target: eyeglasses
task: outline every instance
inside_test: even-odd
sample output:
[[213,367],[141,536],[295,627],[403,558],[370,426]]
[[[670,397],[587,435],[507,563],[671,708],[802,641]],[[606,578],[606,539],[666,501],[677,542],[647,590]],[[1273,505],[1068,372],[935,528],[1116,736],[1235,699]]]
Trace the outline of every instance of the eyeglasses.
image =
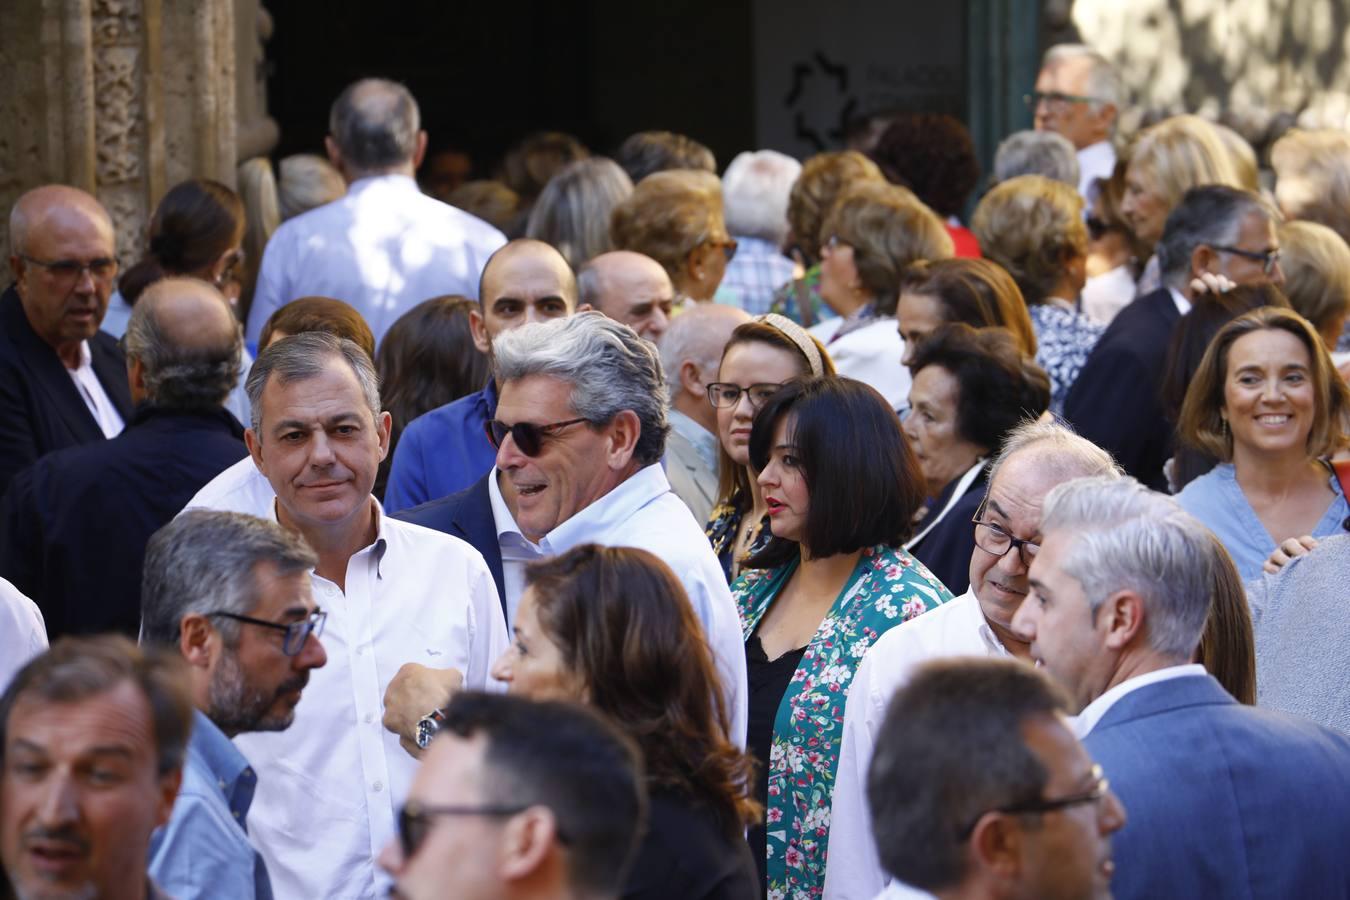
[[522,422],[509,425],[496,420],[485,422],[484,427],[488,440],[495,449],[499,449],[508,432],[519,450],[525,455],[531,457],[537,456],[541,452],[543,439],[554,436],[567,426],[590,421],[584,417],[543,425]]
[[[1109,791],[1109,782],[1099,765],[1094,765],[1091,770],[1093,781],[1092,787],[1085,791],[1065,797],[1052,799],[1040,799],[998,808],[990,811],[1010,815],[1033,814],[1047,813],[1090,803],[1099,803]],[[957,834],[962,841],[968,839],[981,818],[988,813],[983,813]]]
[[324,610],[316,609],[306,619],[286,624],[278,623],[242,615],[226,611],[213,611],[205,615],[223,617],[254,625],[284,632],[282,652],[289,657],[298,655],[311,634],[318,638],[322,633],[327,614]]
[[118,270],[118,262],[115,258],[101,257],[86,262],[70,259],[44,261],[20,253],[20,258],[29,263],[46,269],[53,280],[59,283],[73,286],[87,270],[95,280],[106,283],[111,282]]
[[1263,273],[1269,276],[1273,273],[1275,268],[1281,262],[1281,252],[1278,248],[1264,251],[1251,251],[1235,247],[1214,245],[1210,248],[1216,251],[1230,253],[1262,264]]
[[[449,816],[468,816],[509,817],[526,811],[531,807],[524,805],[495,805],[469,806],[463,805],[425,806],[409,800],[399,811],[397,821],[400,844],[405,861],[414,856],[426,838],[436,817]],[[568,844],[568,838],[561,828],[555,828],[555,833],[561,843]]]
[[1085,223],[1090,239],[1095,241],[1100,239],[1110,230],[1110,226],[1103,220],[1096,216],[1089,216],[1085,221]]
[[714,408],[733,408],[739,403],[742,394],[746,394],[753,409],[758,409],[775,393],[783,386],[778,383],[757,383],[745,388],[733,383],[712,383],[707,386],[707,397]]
[[711,246],[718,247],[722,250],[728,263],[732,261],[735,256],[738,249],[738,242],[730,238],[723,240],[705,240],[703,243]]
[[1039,544],[1034,542],[1015,538],[999,526],[982,520],[984,509],[983,504],[972,521],[975,526],[975,543],[979,549],[996,557],[1002,557],[1014,548],[1018,549],[1021,561],[1025,567],[1029,568],[1040,549]]
[[1033,111],[1043,102],[1052,107],[1060,108],[1072,103],[1090,103],[1101,102],[1096,98],[1053,91],[1049,92],[1034,91],[1028,94],[1023,95],[1023,101],[1027,107]]

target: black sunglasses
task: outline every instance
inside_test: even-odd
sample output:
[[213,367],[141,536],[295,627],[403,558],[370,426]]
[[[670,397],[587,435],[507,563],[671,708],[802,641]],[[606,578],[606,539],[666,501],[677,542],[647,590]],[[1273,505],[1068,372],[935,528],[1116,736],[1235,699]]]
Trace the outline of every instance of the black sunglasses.
[[525,455],[531,457],[537,456],[541,450],[544,437],[553,437],[564,428],[571,425],[590,421],[584,417],[543,425],[537,425],[526,422],[507,424],[494,419],[484,423],[484,428],[487,438],[495,450],[499,449],[507,434],[510,434],[518,449]]
[[[399,810],[397,822],[399,840],[404,860],[411,859],[425,840],[436,818],[446,816],[468,816],[507,817],[519,814],[531,807],[524,805],[513,805],[489,804],[481,806],[454,805],[438,806],[425,806],[410,800]],[[555,833],[561,843],[568,844],[568,838],[560,827],[555,827]]]

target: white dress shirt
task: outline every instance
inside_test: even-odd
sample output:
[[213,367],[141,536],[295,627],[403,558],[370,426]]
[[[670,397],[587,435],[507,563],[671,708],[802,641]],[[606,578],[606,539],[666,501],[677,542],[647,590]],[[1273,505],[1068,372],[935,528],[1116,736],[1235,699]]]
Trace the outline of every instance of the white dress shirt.
[[184,507],[184,511],[196,508],[243,513],[263,518],[273,517],[275,494],[270,484],[258,469],[251,456],[246,456],[223,471],[200,489]]
[[1192,303],[1180,291],[1173,287],[1169,287],[1168,290],[1179,313],[1183,316],[1189,313],[1192,307]]
[[493,579],[482,556],[468,544],[449,535],[386,517],[377,505],[377,538],[348,561],[344,590],[313,573],[314,601],[329,614],[321,640],[329,656],[325,667],[313,670],[290,728],[282,732],[241,734],[234,740],[258,773],[257,791],[249,815],[249,831],[265,859],[277,899],[384,898],[392,882],[374,863],[379,853],[396,835],[396,810],[404,801],[418,764],[382,724],[384,693],[401,666],[412,661],[437,669],[453,667],[463,672],[465,689],[489,688],[489,668],[507,645],[507,635]]
[[731,739],[742,748],[745,743],[748,712],[748,693],[744,645],[739,616],[724,575],[701,524],[696,522],[686,506],[672,491],[660,463],[646,466],[601,498],[557,526],[541,540],[539,547],[547,555],[558,555],[587,542],[648,550],[668,564],[684,587],[694,611],[702,623],[727,697],[731,723]]
[[834,335],[844,323],[844,318],[829,319],[814,326],[808,331],[825,344],[838,374],[859,380],[875,388],[893,409],[904,409],[908,407],[908,397],[912,381],[909,369],[901,363],[905,350],[894,316],[882,316],[870,324],[856,329],[834,340]]
[[539,546],[529,541],[519,529],[502,496],[499,485],[498,470],[494,468],[488,481],[490,501],[499,548],[502,557],[504,598],[506,605],[506,623],[508,630],[512,627],[524,587],[524,570],[526,565],[547,555]]
[[[830,837],[824,893],[825,900],[872,900],[890,881],[879,863],[866,797],[867,772],[890,700],[910,679],[918,666],[936,659],[965,656],[1004,657],[1010,655],[988,623],[972,589],[965,594],[883,634],[869,650],[857,670],[847,699],[842,740],[832,799]],[[924,892],[904,893],[913,889],[897,883],[895,897],[927,897]]]
[[110,439],[117,436],[124,428],[124,421],[111,399],[101,384],[92,366],[92,355],[87,341],[80,341],[80,359],[78,367],[74,369],[67,368],[79,394],[106,438]]
[[1117,158],[1114,148],[1109,141],[1101,141],[1078,150],[1076,154],[1079,164],[1079,172],[1080,176],[1078,190],[1086,206],[1090,206],[1093,199],[1092,190],[1093,183],[1099,178],[1108,179],[1112,176]]
[[456,294],[476,299],[480,274],[488,257],[507,242],[500,231],[478,218],[421,193],[411,176],[393,174],[364,178],[352,183],[344,197],[284,222],[271,237],[264,252],[247,329],[248,339],[256,341],[267,318],[279,307],[300,297],[316,295],[335,298],[351,304],[364,316],[378,342],[397,318],[419,303],[438,296]]
[[1087,705],[1079,715],[1070,719],[1070,723],[1077,737],[1081,740],[1087,737],[1110,709],[1125,696],[1143,687],[1176,678],[1194,676],[1206,676],[1207,672],[1202,664],[1191,663],[1163,668],[1131,678],[1111,688]]
[[4,691],[15,674],[33,658],[46,650],[48,645],[44,619],[39,609],[33,601],[21,593],[9,582],[0,577],[0,694]]

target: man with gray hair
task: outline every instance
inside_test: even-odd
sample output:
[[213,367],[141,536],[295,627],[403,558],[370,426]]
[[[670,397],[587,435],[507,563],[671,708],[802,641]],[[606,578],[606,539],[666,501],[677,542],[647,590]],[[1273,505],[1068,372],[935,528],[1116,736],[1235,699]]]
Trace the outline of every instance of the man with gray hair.
[[735,328],[751,319],[742,309],[718,304],[701,304],[687,310],[674,320],[659,344],[662,366],[666,375],[670,399],[668,415],[671,428],[667,441],[664,463],[672,490],[689,508],[697,522],[706,523],[718,498],[719,458],[720,443],[718,435],[716,410],[709,401],[708,387],[717,381],[722,354]]
[[491,575],[481,556],[460,540],[387,517],[371,493],[378,467],[388,450],[390,415],[381,410],[376,371],[365,351],[351,341],[316,332],[292,336],[270,344],[254,363],[247,384],[253,419],[245,437],[251,456],[276,493],[274,520],[301,535],[318,557],[311,579],[316,601],[327,610],[332,658],[298,704],[296,727],[280,733],[239,735],[235,742],[253,762],[260,780],[250,823],[279,898],[383,897],[390,880],[374,866],[373,852],[394,837],[397,805],[405,798],[416,764],[394,736],[382,732],[385,691],[402,665],[420,660],[456,670],[444,687],[486,688],[491,664],[507,645],[505,628]]
[[1115,66],[1095,49],[1083,44],[1061,44],[1050,47],[1044,55],[1033,93],[1026,98],[1032,109],[1036,130],[1057,132],[1070,141],[1077,151],[1080,172],[1078,189],[1086,204],[1091,204],[1091,187],[1098,178],[1110,178],[1116,162],[1116,154],[1110,140],[1123,100],[1123,87]]
[[[924,662],[962,656],[1030,659],[1030,645],[1013,631],[1012,620],[1028,591],[1028,572],[1042,537],[1042,501],[1054,486],[1069,479],[1091,476],[1119,479],[1119,470],[1106,452],[1059,424],[1028,422],[1011,431],[992,467],[985,498],[975,518],[975,546],[970,563],[970,588],[964,595],[883,635],[870,649],[855,674],[847,700],[842,741],[832,804],[830,851],[824,892],[827,900],[871,900],[884,886],[887,878],[877,852],[866,796],[867,774],[890,702]],[[905,887],[896,884],[897,896],[904,896]]]
[[1079,164],[1073,144],[1055,131],[1022,130],[1011,135],[999,144],[994,161],[994,184],[1023,175],[1038,175],[1062,182],[1076,188],[1079,183]]
[[134,638],[139,625],[141,566],[147,540],[211,479],[246,456],[241,425],[222,406],[238,378],[242,345],[240,328],[221,293],[209,283],[194,278],[170,278],[148,287],[133,310],[124,339],[131,395],[137,405],[124,430],[113,439],[72,447],[47,455],[15,478],[0,505],[0,574],[39,605],[52,640],[64,634],[117,631]]
[[330,159],[349,185],[346,196],[284,222],[269,240],[262,259],[248,325],[248,338],[256,340],[269,316],[282,305],[304,296],[331,296],[352,304],[364,317],[378,340],[401,315],[426,298],[447,295],[473,296],[486,259],[506,241],[498,230],[477,218],[421,193],[413,177],[428,144],[416,102],[405,86],[385,79],[367,78],[349,85],[333,103],[325,145]]
[[1164,287],[1136,299],[1118,314],[1097,343],[1065,399],[1064,416],[1084,436],[1113,454],[1126,472],[1157,491],[1168,489],[1163,464],[1171,456],[1173,428],[1161,405],[1161,383],[1172,333],[1182,316],[1204,297],[1203,275],[1221,275],[1237,284],[1283,284],[1275,225],[1278,214],[1263,198],[1252,192],[1220,185],[1207,185],[1189,190],[1168,216],[1157,250]]
[[735,295],[740,307],[752,315],[767,313],[772,303],[774,292],[794,278],[794,263],[781,252],[788,232],[787,211],[789,194],[803,166],[796,160],[772,149],[754,152],[743,152],[733,159],[721,178],[727,231],[737,243],[737,254],[727,265],[719,290]]
[[1045,498],[1041,547],[1030,568],[1031,592],[1014,618],[1013,629],[1031,645],[1032,657],[1069,691],[1077,732],[1129,811],[1129,821],[1115,838],[1116,873],[1112,887],[1116,898],[1346,896],[1350,891],[1350,737],[1284,714],[1242,706],[1193,660],[1212,605],[1210,593],[1216,563],[1211,534],[1171,498],[1148,490],[1132,479],[1080,479],[1060,485]]
[[299,535],[272,522],[238,513],[197,510],[186,513],[154,534],[147,547],[144,571],[142,643],[161,645],[184,658],[195,714],[182,782],[170,821],[151,838],[149,871],[159,886],[179,900],[217,897],[272,898],[271,884],[263,858],[249,841],[247,818],[258,780],[251,766],[230,740],[241,733],[284,730],[291,725],[311,671],[325,665],[327,657],[319,639],[326,615],[313,604],[309,574],[318,559]]

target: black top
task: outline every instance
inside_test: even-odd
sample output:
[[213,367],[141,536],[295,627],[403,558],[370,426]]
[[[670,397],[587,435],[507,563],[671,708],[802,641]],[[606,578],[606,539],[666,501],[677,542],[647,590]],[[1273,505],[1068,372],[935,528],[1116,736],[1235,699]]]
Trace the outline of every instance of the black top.
[[707,807],[678,792],[658,787],[651,792],[648,829],[639,849],[622,896],[626,900],[750,900],[759,894],[756,870],[749,848],[738,827],[728,830]]
[[[772,661],[767,658],[757,633],[751,635],[746,644],[748,692],[748,718],[747,749],[757,761],[755,798],[767,807],[768,767],[775,721],[784,696],[805,652],[806,647],[790,650]],[[767,891],[767,843],[765,826],[761,824],[749,829],[748,839],[758,872],[761,895]]]
[[[975,546],[973,519],[985,497],[989,467],[987,464],[962,496],[958,498],[947,513],[920,541],[909,548],[909,552],[934,574],[948,589],[953,596],[961,596],[969,587],[969,570]],[[929,515],[938,515],[950,500],[960,480],[960,475],[947,485],[933,503]],[[921,532],[927,523],[921,522],[916,530]]]

